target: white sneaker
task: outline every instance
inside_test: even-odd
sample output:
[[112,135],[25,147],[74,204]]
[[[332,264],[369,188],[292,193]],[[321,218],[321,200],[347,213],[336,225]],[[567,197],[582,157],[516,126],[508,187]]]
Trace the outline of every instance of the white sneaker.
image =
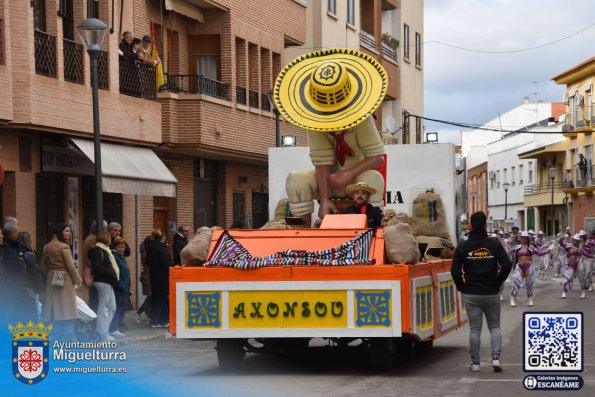
[[500,294],[500,301],[501,301],[505,300],[503,298],[503,296],[504,295]]
[[135,322],[140,324],[141,323],[141,319],[140,317],[141,315],[137,313],[136,314],[135,312],[134,317]]
[[567,297],[567,293],[564,291],[561,296],[562,299],[565,299]]
[[516,306],[515,298],[512,294],[510,298],[510,306],[512,307]]
[[585,299],[586,297],[586,290],[582,290],[580,297],[581,299]]
[[529,297],[528,306],[533,306],[534,304],[533,300],[534,299],[530,298]]
[[475,372],[479,372],[480,370],[480,363],[478,362],[472,362],[470,366],[470,371]]
[[114,337],[121,338],[126,336],[125,333],[122,332],[118,330],[115,331],[110,333],[110,335]]
[[500,361],[499,359],[494,359],[493,361],[492,359],[492,364],[494,372],[503,372]]
[[591,285],[587,291],[589,292],[593,292],[593,286]]
[[105,342],[114,342],[115,340],[115,338],[109,335],[105,336],[102,340]]

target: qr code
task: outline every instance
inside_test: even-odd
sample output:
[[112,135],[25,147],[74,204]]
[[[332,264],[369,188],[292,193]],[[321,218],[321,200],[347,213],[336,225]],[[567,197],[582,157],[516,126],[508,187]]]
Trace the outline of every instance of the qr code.
[[582,313],[524,313],[524,371],[583,371],[583,331],[582,326],[583,320]]

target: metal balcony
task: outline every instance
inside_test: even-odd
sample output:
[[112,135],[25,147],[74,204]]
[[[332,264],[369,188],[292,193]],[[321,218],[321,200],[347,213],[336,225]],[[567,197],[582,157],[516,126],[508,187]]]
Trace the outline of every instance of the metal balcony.
[[44,32],[35,29],[34,36],[35,58],[35,69],[37,74],[52,77],[56,77],[56,37]]
[[230,85],[216,80],[210,79],[201,75],[179,74],[166,74],[166,86],[169,91],[173,92],[191,94],[204,94],[213,97],[229,101],[229,89]]

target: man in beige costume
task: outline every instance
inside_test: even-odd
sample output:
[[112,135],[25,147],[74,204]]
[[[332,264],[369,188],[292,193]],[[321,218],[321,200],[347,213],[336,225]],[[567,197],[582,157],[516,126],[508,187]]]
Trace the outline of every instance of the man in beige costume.
[[382,176],[377,170],[384,162],[384,147],[371,115],[382,103],[388,84],[388,79],[385,71],[377,61],[364,53],[350,49],[338,48],[307,53],[293,60],[279,73],[274,90],[274,101],[281,115],[290,123],[308,130],[310,157],[315,170],[302,170],[291,172],[286,181],[286,189],[292,215],[298,217],[305,217],[309,226],[314,208],[313,200],[319,200],[318,218],[322,218],[327,214],[339,212],[331,198],[348,198],[345,189],[348,184],[363,182],[377,191],[370,198],[370,205],[383,208],[384,181]]

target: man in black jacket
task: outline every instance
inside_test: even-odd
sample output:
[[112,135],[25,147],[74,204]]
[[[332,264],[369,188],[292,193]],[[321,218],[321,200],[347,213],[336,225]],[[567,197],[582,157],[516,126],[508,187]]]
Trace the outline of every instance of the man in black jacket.
[[351,184],[346,187],[346,191],[349,196],[352,196],[354,204],[351,206],[346,208],[341,212],[344,214],[366,214],[368,222],[368,227],[376,228],[381,226],[382,216],[382,212],[380,208],[372,206],[369,202],[370,196],[376,193],[376,189],[375,189],[364,182],[359,182],[355,184]]
[[180,254],[183,249],[188,243],[189,239],[188,238],[190,230],[188,226],[180,225],[177,232],[173,239],[173,248],[174,260],[173,265],[181,265],[181,258]]
[[501,344],[499,287],[507,278],[512,268],[512,264],[504,248],[497,239],[488,237],[486,230],[486,215],[480,211],[471,215],[471,231],[469,235],[469,239],[459,244],[455,251],[452,263],[451,272],[455,284],[458,290],[463,293],[463,300],[469,321],[470,333],[469,337],[471,360],[471,371],[479,371],[480,363],[480,340],[482,325],[482,317],[485,315],[491,337],[491,345],[492,365],[495,372],[503,372],[500,363]]

